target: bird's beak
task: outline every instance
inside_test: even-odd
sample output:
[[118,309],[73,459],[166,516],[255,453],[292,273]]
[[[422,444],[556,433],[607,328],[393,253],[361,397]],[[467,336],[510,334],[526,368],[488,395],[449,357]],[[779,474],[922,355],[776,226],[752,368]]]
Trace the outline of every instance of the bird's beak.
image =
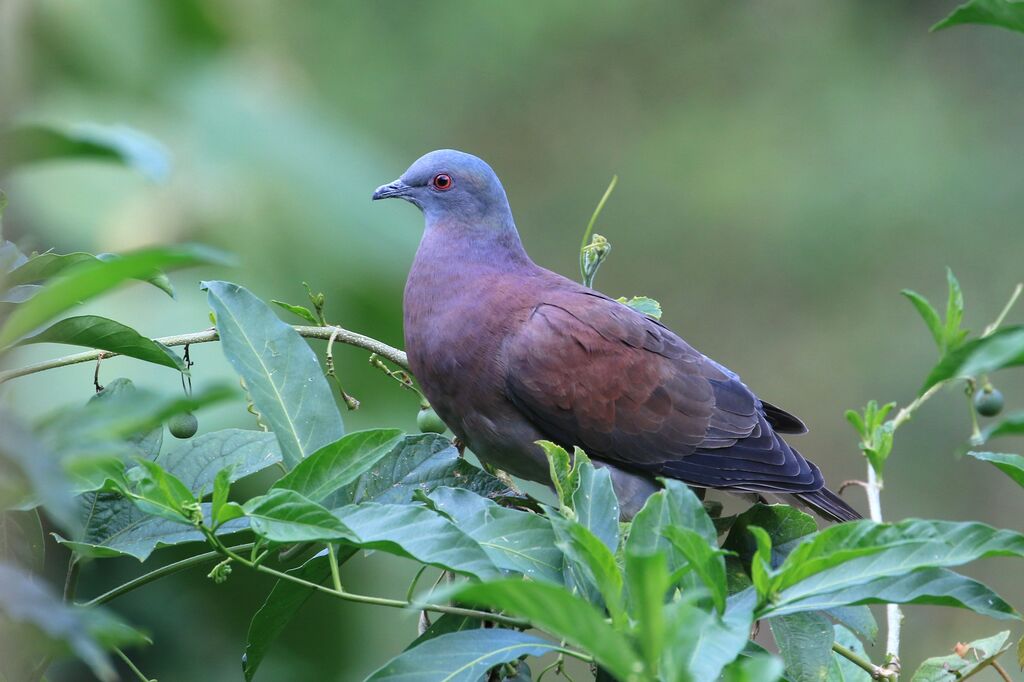
[[376,189],[372,196],[372,201],[389,198],[405,196],[411,187],[400,179],[381,186]]

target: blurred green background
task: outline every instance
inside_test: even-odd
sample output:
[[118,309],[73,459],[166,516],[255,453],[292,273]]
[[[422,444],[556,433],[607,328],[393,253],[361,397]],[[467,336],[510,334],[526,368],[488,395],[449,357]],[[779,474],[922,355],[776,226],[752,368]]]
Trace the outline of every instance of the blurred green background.
[[[371,206],[369,194],[431,148],[456,147],[488,159],[505,183],[526,248],[541,265],[575,277],[580,233],[612,173],[621,180],[597,227],[615,246],[596,283],[609,295],[648,294],[663,302],[665,322],[697,347],[735,370],[762,396],[801,415],[813,429],[797,446],[822,466],[831,485],[863,475],[864,465],[842,411],[870,399],[909,401],[936,358],[932,340],[899,289],[911,287],[941,303],[947,264],[957,272],[967,295],[967,325],[979,330],[995,316],[1024,270],[1024,37],[993,28],[961,27],[935,34],[927,31],[954,3],[866,0],[811,2],[367,3],[165,0],[0,0],[0,117],[7,121],[126,124],[159,138],[173,156],[173,172],[162,184],[113,165],[80,162],[35,165],[0,179],[10,199],[5,235],[29,249],[119,251],[156,243],[202,240],[240,255],[238,269],[176,275],[178,301],[138,285],[89,306],[155,337],[209,326],[200,277],[232,278],[264,297],[303,303],[302,280],[327,293],[329,320],[401,346],[401,292],[422,226],[416,209],[398,202]],[[113,604],[118,611],[153,634],[157,645],[135,655],[143,671],[162,680],[238,680],[246,626],[272,582],[237,571],[225,586],[215,586],[198,570],[147,587]],[[930,403],[898,439],[883,497],[887,518],[979,519],[1002,527],[1024,529],[1024,500],[1010,481],[987,465],[958,457],[970,428],[964,397],[951,392]],[[381,665],[415,636],[415,615],[313,598],[273,650],[260,675],[265,680],[355,680]],[[364,406],[345,415],[348,429],[395,425],[414,429],[416,400],[367,365],[365,352],[343,347],[338,354],[339,375]],[[954,609],[908,607],[904,660],[912,663],[1003,626]],[[78,366],[11,382],[0,400],[28,416],[90,396],[93,366]],[[347,586],[376,594],[402,596],[412,569],[398,559],[370,556],[345,566]],[[1024,609],[1020,565],[986,562],[968,570]],[[124,374],[149,387],[179,391],[175,374],[118,358],[102,364],[105,381]],[[131,560],[86,565],[80,592],[89,595],[141,570]],[[193,348],[198,384],[232,376],[216,345]],[[241,403],[200,414],[201,429],[253,425]],[[1024,382],[1019,371],[999,378],[1010,409],[1024,409]],[[64,349],[42,346],[16,353],[14,365],[59,354]],[[81,679],[82,670],[68,665],[52,679]],[[1020,452],[1021,442],[1005,442],[996,449]],[[864,510],[862,495],[854,488],[847,497]]]

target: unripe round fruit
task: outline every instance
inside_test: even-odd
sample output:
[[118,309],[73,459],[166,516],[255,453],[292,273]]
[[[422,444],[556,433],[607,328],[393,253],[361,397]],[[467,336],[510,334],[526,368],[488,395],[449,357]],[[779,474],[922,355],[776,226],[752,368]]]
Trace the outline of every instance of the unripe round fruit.
[[181,439],[188,439],[195,435],[198,429],[198,419],[191,413],[186,412],[181,414],[174,415],[168,422],[168,427],[171,434],[175,437]]
[[1003,396],[999,390],[994,388],[986,388],[976,393],[974,397],[974,406],[978,414],[987,417],[993,417],[997,415],[1002,411],[1004,404]]
[[443,434],[447,429],[447,427],[434,410],[430,408],[420,410],[417,416],[417,424],[420,431],[424,433],[432,433]]

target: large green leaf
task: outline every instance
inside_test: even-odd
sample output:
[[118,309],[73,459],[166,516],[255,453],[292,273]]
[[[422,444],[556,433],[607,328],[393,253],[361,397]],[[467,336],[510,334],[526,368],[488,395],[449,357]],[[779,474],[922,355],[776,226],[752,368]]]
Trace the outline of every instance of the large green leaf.
[[588,602],[573,595],[561,587],[544,583],[512,579],[464,586],[455,592],[454,598],[477,606],[498,609],[527,619],[536,626],[593,654],[597,663],[609,671],[620,680],[627,682],[641,679],[644,664],[625,637],[605,622],[603,614]]
[[[666,643],[662,656],[662,666],[663,678],[688,680],[698,682],[717,679],[725,666],[733,662],[748,644],[752,622],[752,613],[749,607],[734,605],[722,616],[699,607],[692,601],[684,597],[668,604],[666,623]],[[770,676],[756,678],[758,682],[774,679]],[[771,670],[781,667],[773,664],[766,667]]]
[[[22,285],[43,282],[64,273],[68,269],[86,263],[94,263],[115,260],[121,256],[109,253],[96,255],[83,252],[77,252],[65,254],[58,254],[51,252],[46,252],[32,257],[23,261],[3,278],[3,282],[9,285]],[[157,287],[173,298],[174,290],[166,275],[161,272],[139,278]]]
[[649,497],[643,508],[634,517],[626,546],[626,551],[633,554],[644,555],[664,551],[668,552],[669,564],[674,568],[682,565],[686,560],[663,534],[663,529],[670,526],[679,526],[693,530],[699,534],[710,544],[717,544],[717,532],[703,505],[689,487],[679,481],[665,480],[665,488]]
[[494,628],[490,629],[476,629],[450,633],[429,640],[400,654],[368,677],[367,681],[380,682],[439,682],[476,682],[484,677],[488,670],[503,663],[512,662],[523,656],[541,656],[547,653],[565,650],[557,644],[525,633],[507,629]]
[[50,125],[30,124],[16,126],[0,133],[0,173],[30,162],[79,159],[113,161],[138,170],[154,181],[164,180],[170,172],[170,158],[165,148],[153,138],[135,129],[122,125],[100,125],[92,123],[58,127]]
[[971,0],[955,9],[951,14],[933,26],[931,30],[935,31],[958,25],[969,24],[984,24],[1002,27],[1024,33],[1024,4],[1017,0]]
[[991,463],[1021,486],[1024,487],[1024,457],[1014,454],[990,452],[983,452],[969,451],[968,455],[982,461],[986,461]]
[[603,542],[613,552],[617,551],[619,536],[619,504],[612,485],[610,470],[603,468],[595,468],[590,462],[580,464],[579,485],[572,497],[573,508],[578,522],[589,530]]
[[799,600],[788,601],[784,598],[768,607],[763,616],[768,617],[792,613],[822,610],[829,612],[837,607],[850,605],[878,603],[906,603],[936,605],[968,609],[993,618],[1004,619],[1018,618],[1016,611],[1000,597],[983,584],[944,568],[922,568],[903,574],[897,574],[821,594],[814,594]]
[[[146,560],[155,549],[188,543],[205,541],[204,536],[197,530],[189,526],[145,513],[129,500],[114,493],[100,493],[85,494],[79,498],[83,517],[86,521],[86,530],[80,542],[57,537],[57,541],[84,556],[99,558],[122,557],[132,557],[141,562]],[[250,529],[248,518],[239,518],[222,525],[217,530],[217,535],[227,535]],[[201,507],[206,525],[212,526],[209,503],[203,503]]]
[[350,433],[340,439],[321,448],[310,455],[276,483],[274,487],[294,490],[315,501],[320,501],[355,480],[390,452],[401,442],[403,435],[399,429],[374,429]]
[[772,580],[780,602],[797,601],[815,594],[825,594],[888,576],[901,575],[918,568],[956,566],[987,556],[1024,556],[1024,535],[1009,530],[998,530],[984,524],[918,520],[911,519],[897,524],[877,524],[867,520],[832,526],[810,537],[795,548],[786,559]]
[[755,537],[747,530],[751,526],[756,526],[765,530],[771,539],[773,548],[772,563],[777,567],[785,557],[788,548],[792,548],[794,541],[816,532],[817,525],[812,517],[796,508],[782,504],[755,504],[736,518],[725,541],[722,545],[723,549],[735,552],[744,563],[749,563],[757,549]]
[[356,540],[355,536],[343,522],[328,510],[318,504],[291,490],[273,489],[265,495],[250,499],[243,506],[246,516],[250,520],[253,531],[262,537],[273,542],[290,543],[313,541],[337,541],[345,539]]
[[428,493],[438,487],[444,486],[465,488],[485,497],[499,497],[510,493],[509,488],[497,478],[470,464],[461,457],[451,441],[437,434],[408,435],[389,453],[377,462],[372,471],[366,472],[343,489],[324,500],[325,506],[334,507],[365,501],[388,503],[404,503],[409,501],[417,489]]
[[243,378],[256,409],[280,441],[284,464],[290,469],[321,448],[341,438],[344,432],[341,416],[321,367],[311,348],[291,327],[280,320],[269,307],[244,288],[228,282],[210,281],[201,286],[208,291],[208,302],[214,311],[223,352],[238,374]]
[[470,491],[461,488],[439,487],[429,494],[436,509],[447,516],[463,531],[475,540],[498,568],[518,572],[529,578],[558,584],[562,582],[562,553],[555,545],[555,535],[549,519],[542,515],[503,507]]
[[927,299],[913,290],[906,289],[901,292],[914,306],[924,321],[941,352],[943,348],[945,338],[943,324],[937,312]]
[[10,564],[0,563],[0,614],[12,622],[28,624],[36,628],[52,641],[64,645],[86,664],[98,678],[106,682],[117,680],[117,675],[105,653],[104,648],[145,643],[147,639],[105,611],[75,607],[66,604],[41,581]]
[[742,656],[726,667],[721,676],[720,682],[776,682],[783,676],[784,668],[783,662],[776,657],[766,652],[761,652],[755,654]]
[[138,466],[128,472],[127,478],[134,483],[131,499],[140,509],[149,514],[162,517],[175,522],[192,525],[190,507],[196,503],[195,497],[185,484],[153,461],[141,459]]
[[183,442],[172,450],[159,456],[158,461],[163,468],[177,477],[196,495],[212,493],[215,476],[224,468],[230,469],[229,483],[235,481],[275,465],[281,461],[280,448],[273,434],[260,431],[237,429],[232,428],[207,433]]
[[170,270],[205,264],[224,264],[228,262],[223,253],[198,245],[184,245],[173,247],[147,249],[127,254],[113,260],[86,263],[69,270],[63,275],[54,279],[29,301],[15,309],[0,330],[0,349],[4,348],[58,315],[82,302],[89,300],[119,285],[127,280],[150,277],[158,270]]
[[142,335],[130,327],[114,320],[93,315],[64,318],[38,334],[22,340],[19,345],[42,343],[55,343],[73,345],[104,350],[175,369],[182,372],[188,372],[184,362],[176,353],[166,346]]
[[978,376],[991,373],[1004,368],[1024,364],[1024,326],[1012,326],[1001,329],[986,337],[974,339],[948,352],[933,369],[920,390],[921,394],[940,382],[953,378]]
[[955,682],[969,677],[989,664],[1013,645],[1009,639],[1010,631],[1004,631],[990,637],[973,641],[963,646],[963,654],[956,653],[945,656],[930,658],[924,661],[913,676],[911,682]]
[[[629,592],[629,610],[638,647],[644,657],[648,671],[662,673],[667,672],[660,670],[662,654],[666,647],[667,632],[665,606],[666,596],[671,585],[671,579],[664,553],[641,555],[627,553],[625,557],[625,577]],[[675,675],[665,675],[671,678]]]
[[368,502],[336,509],[334,514],[353,535],[347,542],[366,549],[375,549],[409,558],[455,572],[483,579],[498,577],[500,572],[477,542],[447,519],[424,506],[408,504],[401,505]]
[[795,613],[787,616],[774,618],[769,621],[773,635],[785,663],[787,677],[796,682],[819,682],[827,677],[832,661],[831,647],[834,640],[834,631],[832,623],[821,613]]

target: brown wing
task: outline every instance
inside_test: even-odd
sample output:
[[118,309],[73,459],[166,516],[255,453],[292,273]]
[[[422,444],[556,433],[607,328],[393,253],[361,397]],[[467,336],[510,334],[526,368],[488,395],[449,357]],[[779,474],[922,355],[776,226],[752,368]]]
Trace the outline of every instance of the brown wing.
[[548,438],[565,446],[578,445],[592,456],[628,468],[676,478],[698,486],[763,490],[812,491],[823,487],[820,473],[776,435],[768,420],[776,417],[792,430],[802,423],[779,409],[765,406],[733,373],[695,350],[663,325],[608,298],[586,290],[553,291],[505,344],[506,388],[513,403]]

